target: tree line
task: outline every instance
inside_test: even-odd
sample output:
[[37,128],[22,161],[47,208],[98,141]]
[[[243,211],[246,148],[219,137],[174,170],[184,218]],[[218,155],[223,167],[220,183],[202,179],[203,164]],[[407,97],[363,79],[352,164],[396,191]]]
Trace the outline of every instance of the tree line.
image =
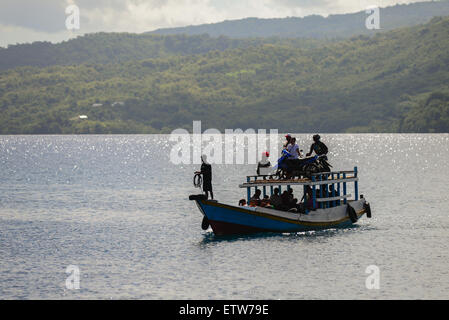
[[[372,37],[361,35],[337,42],[301,43],[301,38],[290,42],[286,39],[270,42],[240,39],[239,45],[219,50],[205,50],[200,53],[160,55],[150,58],[139,58],[113,63],[86,62],[70,65],[26,66],[0,71],[0,134],[79,133],[167,133],[176,128],[191,129],[193,120],[202,120],[203,128],[264,128],[295,132],[449,132],[449,18],[435,18],[428,24],[379,33]],[[173,36],[173,48],[189,42],[189,36]],[[211,38],[204,35],[205,45]],[[86,115],[88,119],[80,119],[78,115]],[[192,42],[202,38],[193,37]],[[103,34],[106,43],[108,34]]]

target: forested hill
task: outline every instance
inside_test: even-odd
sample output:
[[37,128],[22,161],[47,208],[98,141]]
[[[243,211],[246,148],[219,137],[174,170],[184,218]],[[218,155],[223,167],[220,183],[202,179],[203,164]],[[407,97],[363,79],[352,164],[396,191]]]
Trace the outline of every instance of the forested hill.
[[311,48],[299,48],[285,44],[257,44],[252,46],[185,56],[171,56],[112,64],[83,64],[75,66],[23,67],[0,72],[0,133],[125,133],[168,132],[178,127],[191,128],[193,120],[202,120],[203,128],[268,128],[276,128],[281,131],[304,132],[449,132],[449,18],[434,18],[429,24],[380,33],[372,37],[358,36],[344,41]]
[[[172,56],[201,54],[216,50],[221,51],[264,44],[287,45],[299,48],[311,48],[346,38],[356,34],[374,35],[376,31],[366,29],[365,22],[368,15],[364,12],[354,14],[334,15],[324,18],[320,16],[311,16],[303,18],[263,19],[247,19],[200,26],[172,29],[166,29],[144,34],[114,33],[104,33],[90,34],[56,44],[48,42],[35,42],[31,44],[10,45],[6,48],[0,48],[0,70],[5,70],[23,66],[32,66],[43,67],[57,65],[76,65],[84,63],[97,64],[122,63],[128,61]],[[380,15],[381,31],[389,30],[398,27],[415,25],[428,22],[432,17],[449,15],[449,0],[438,2],[427,2],[404,5],[399,5],[382,9]]]
[[55,65],[76,65],[84,63],[97,64],[119,63],[132,60],[138,60],[171,56],[199,54],[215,50],[222,51],[235,48],[244,48],[265,43],[278,44],[288,43],[298,47],[312,47],[317,46],[321,43],[316,40],[283,39],[275,38],[253,39],[232,39],[225,37],[213,38],[207,35],[188,36],[184,35],[173,35],[169,36],[144,34],[114,33],[96,33],[83,36],[57,44],[53,44],[49,42],[35,42],[31,44],[25,44],[11,45],[6,48],[0,48],[0,70],[11,69],[22,66],[32,66],[43,67]]
[[[326,17],[315,15],[302,18],[295,17],[274,19],[268,19],[248,18],[240,20],[234,20],[217,23],[175,28],[159,29],[151,32],[157,34],[185,34],[189,35],[208,34],[214,37],[221,36],[225,36],[233,38],[264,37],[311,38],[327,39],[334,38],[347,38],[352,36],[361,34],[368,35],[372,34],[374,30],[368,30],[365,26],[365,21],[369,15],[364,11],[356,13],[333,15]],[[381,31],[386,31],[401,27],[411,26],[426,23],[436,16],[445,16],[449,15],[449,0],[441,0],[443,1],[423,2],[397,5],[380,9],[380,23]]]

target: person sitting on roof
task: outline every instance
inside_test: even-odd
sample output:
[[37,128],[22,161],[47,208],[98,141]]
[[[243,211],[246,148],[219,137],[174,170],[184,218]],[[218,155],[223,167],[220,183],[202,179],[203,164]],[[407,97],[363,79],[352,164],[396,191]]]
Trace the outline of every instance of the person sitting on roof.
[[288,135],[285,135],[286,141],[283,146],[284,149],[287,149],[288,145],[292,142],[291,141],[292,138],[290,134],[286,134]]
[[291,155],[287,158],[290,159],[298,159],[300,154],[299,149],[299,147],[297,143],[296,142],[296,138],[292,137],[294,138],[291,138],[290,143],[287,148],[287,150],[290,154]]
[[317,134],[313,136],[314,143],[311,145],[309,153],[308,152],[306,156],[310,156],[314,151],[317,155],[325,155],[328,153],[328,149],[326,145],[322,142],[320,140],[320,135]]
[[259,163],[258,161],[257,171],[257,175],[269,175],[271,172],[272,171],[271,164],[268,158],[269,156],[269,152],[263,152],[262,155],[262,159]]

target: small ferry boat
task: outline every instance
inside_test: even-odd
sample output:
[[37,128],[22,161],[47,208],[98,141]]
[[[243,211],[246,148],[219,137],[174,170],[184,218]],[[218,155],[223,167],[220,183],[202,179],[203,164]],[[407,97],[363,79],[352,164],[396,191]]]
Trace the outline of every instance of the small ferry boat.
[[[210,225],[215,235],[242,234],[264,232],[286,233],[346,227],[356,223],[364,214],[371,219],[371,208],[363,195],[359,195],[357,167],[350,171],[343,171],[323,172],[311,174],[308,178],[303,177],[288,179],[279,179],[279,177],[267,175],[247,176],[247,181],[238,186],[247,189],[247,205],[251,203],[250,199],[252,189],[260,189],[263,196],[268,194],[273,195],[274,188],[278,188],[281,195],[283,188],[298,188],[303,195],[302,207],[297,211],[288,211],[278,210],[272,207],[231,205],[222,203],[215,200],[208,200],[204,194],[190,195],[189,199],[195,202],[203,216],[202,228],[206,230]],[[347,193],[350,188],[355,194]]]

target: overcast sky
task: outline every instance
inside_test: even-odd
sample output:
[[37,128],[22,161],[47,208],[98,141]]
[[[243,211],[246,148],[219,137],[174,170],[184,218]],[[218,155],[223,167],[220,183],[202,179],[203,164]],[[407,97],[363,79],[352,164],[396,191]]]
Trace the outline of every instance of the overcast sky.
[[[301,17],[312,14],[324,15],[362,11],[372,4],[383,7],[401,3],[419,2],[424,0],[0,0],[0,46],[4,47],[10,44],[47,40],[57,42],[82,34],[101,31],[108,32],[130,32],[139,33],[165,27],[174,27],[219,22],[225,20],[239,19],[247,17],[274,18],[293,16]],[[80,11],[80,29],[76,31],[70,31],[66,29],[66,7],[71,4],[76,4]]]

